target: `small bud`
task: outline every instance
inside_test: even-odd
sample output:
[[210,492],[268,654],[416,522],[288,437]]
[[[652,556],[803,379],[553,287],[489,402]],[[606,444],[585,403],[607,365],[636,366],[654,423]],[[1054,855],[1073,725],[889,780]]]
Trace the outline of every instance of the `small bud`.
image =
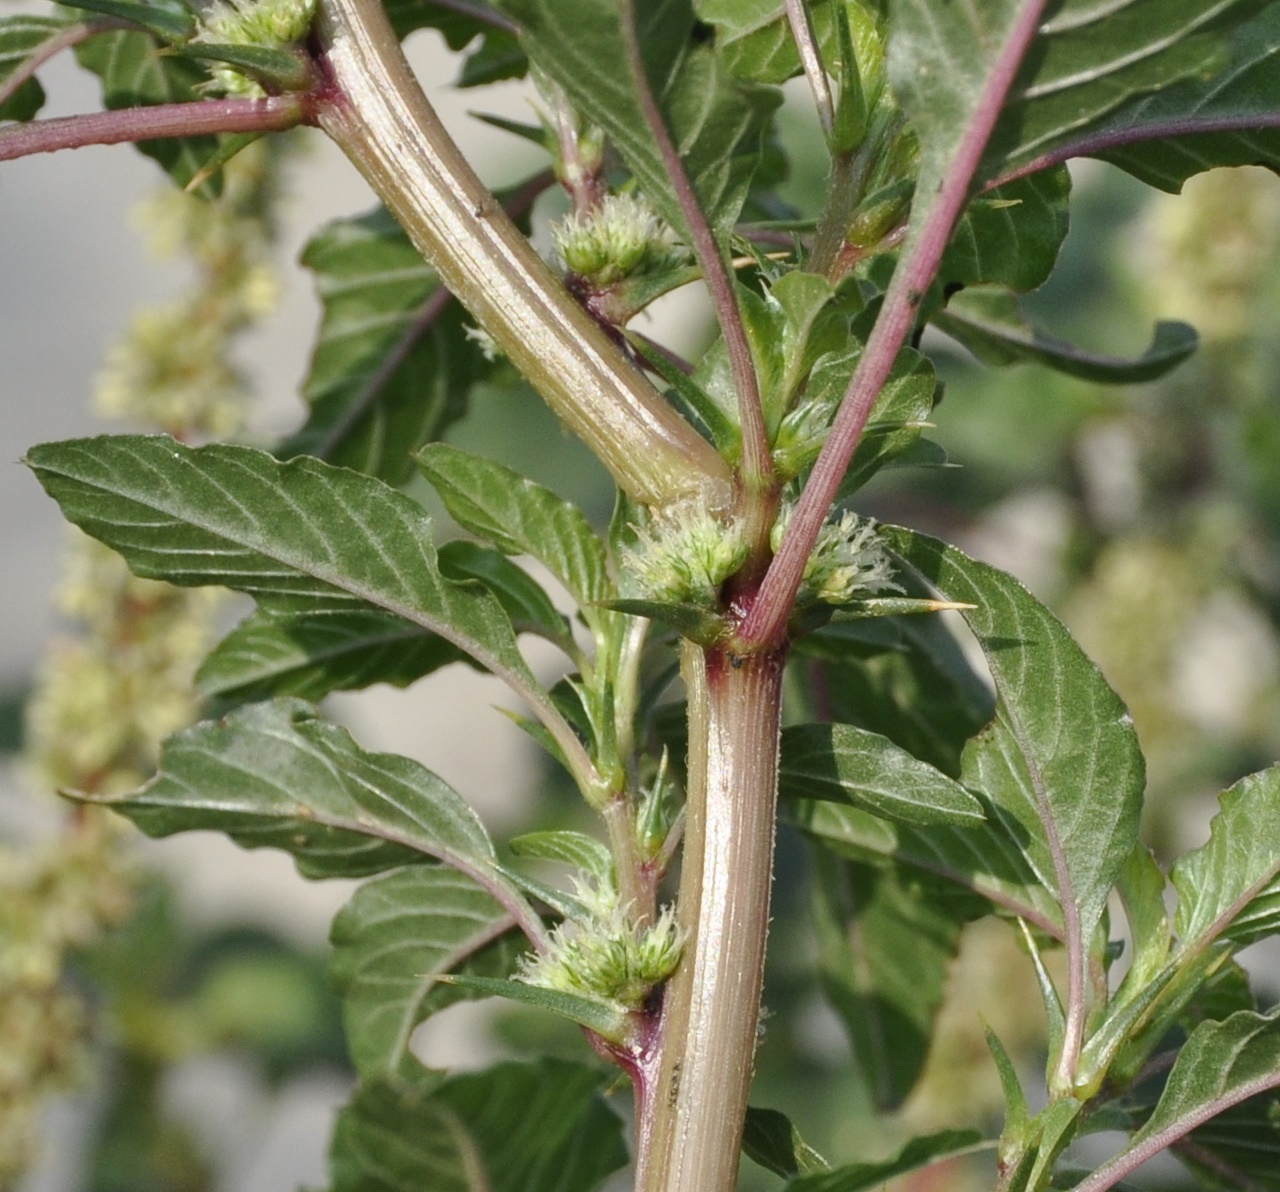
[[552,228],[557,252],[567,268],[585,279],[594,287],[604,288],[637,273],[669,265],[675,256],[674,234],[644,198],[634,194],[608,195],[597,209],[586,215],[572,215]]

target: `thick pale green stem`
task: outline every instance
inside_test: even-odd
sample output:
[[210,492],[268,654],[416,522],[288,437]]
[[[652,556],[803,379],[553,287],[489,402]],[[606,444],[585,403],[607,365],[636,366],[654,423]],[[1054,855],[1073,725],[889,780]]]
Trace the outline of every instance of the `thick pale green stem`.
[[642,502],[659,505],[695,493],[718,508],[731,500],[730,472],[722,459],[670,406],[563,287],[469,167],[430,106],[407,65],[379,0],[320,0],[316,30],[326,85],[319,98],[316,121],[340,146],[387,205],[448,286],[570,428],[587,442],[625,491]]
[[688,816],[683,856],[679,911],[688,939],[684,961],[666,989],[660,1037],[661,1062],[643,1135],[649,1143],[637,1192],[731,1192],[736,1185],[742,1128],[753,1069],[763,976],[773,858],[783,652],[777,648],[742,658],[686,645],[683,672],[689,696],[690,744]]

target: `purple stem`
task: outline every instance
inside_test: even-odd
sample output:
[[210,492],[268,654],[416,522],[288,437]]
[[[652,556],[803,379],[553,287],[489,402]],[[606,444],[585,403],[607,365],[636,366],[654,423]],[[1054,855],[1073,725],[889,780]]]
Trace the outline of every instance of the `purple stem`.
[[259,99],[224,99],[137,107],[29,122],[0,132],[0,162],[35,154],[98,145],[207,134],[281,131],[294,127],[308,120],[307,98],[297,94]]
[[1263,129],[1280,129],[1280,111],[1261,114],[1173,119],[1091,134],[1066,143],[1044,155],[1002,174],[985,185],[983,190],[990,190],[1077,157],[1096,156],[1109,150],[1147,141],[1232,131],[1245,132]]
[[917,308],[935,275],[955,223],[968,200],[970,186],[1020,64],[1035,35],[1046,0],[1028,0],[1002,48],[918,235],[898,263],[884,299],[882,310],[849,385],[829,435],[802,494],[780,548],[734,641],[735,650],[759,649],[779,640],[785,628],[808,560],[875,403],[900,350],[914,326]]
[[627,50],[628,64],[644,117],[658,145],[665,168],[683,212],[692,240],[692,246],[704,275],[725,344],[737,394],[743,442],[742,471],[752,487],[769,485],[773,475],[772,457],[766,431],[758,379],[734,289],[734,283],[659,108],[644,67],[635,20],[633,0],[621,0],[621,29]]
[[40,44],[0,85],[0,105],[4,104],[24,84],[35,75],[41,66],[62,51],[75,46],[101,33],[138,28],[132,22],[113,18],[100,18],[86,21],[67,26]]
[[1161,1130],[1143,1139],[1129,1149],[1114,1158],[1083,1181],[1075,1186],[1072,1192],[1105,1192],[1154,1156],[1177,1142],[1199,1126],[1251,1097],[1280,1086],[1280,1073],[1271,1072],[1233,1089],[1230,1093],[1206,1102]]

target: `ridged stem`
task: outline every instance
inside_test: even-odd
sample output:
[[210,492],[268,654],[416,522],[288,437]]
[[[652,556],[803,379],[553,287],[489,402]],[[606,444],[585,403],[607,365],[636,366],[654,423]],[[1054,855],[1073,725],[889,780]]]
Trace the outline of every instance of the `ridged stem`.
[[782,679],[785,650],[781,647],[738,659],[719,649],[704,651],[686,643],[682,669],[689,699],[689,788],[679,904],[680,921],[687,934],[685,958],[665,991],[658,1076],[640,1137],[648,1144],[640,1166],[644,1178],[636,1192],[731,1192],[736,1186],[741,1140],[757,1040],[772,875]]
[[692,494],[719,508],[732,499],[729,471],[721,457],[672,408],[565,289],[472,171],[424,96],[403,55],[379,0],[321,0],[316,26],[317,51],[327,82],[318,102],[317,122],[352,160],[444,281],[553,409],[593,450],[624,490],[642,502],[659,506]]

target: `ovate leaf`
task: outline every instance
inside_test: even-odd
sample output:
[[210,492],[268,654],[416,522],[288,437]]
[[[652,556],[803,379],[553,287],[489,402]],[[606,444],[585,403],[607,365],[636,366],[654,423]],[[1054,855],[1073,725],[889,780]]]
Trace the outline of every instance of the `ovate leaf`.
[[551,491],[494,462],[439,442],[424,448],[417,458],[420,468],[441,497],[452,516],[467,529],[509,554],[529,554],[542,561],[579,602],[586,604],[608,599],[613,593],[604,546],[579,509]]
[[445,665],[467,657],[450,642],[399,617],[372,609],[304,612],[254,612],[237,626],[202,663],[195,678],[202,694],[237,702],[289,695],[315,701],[334,691],[359,689],[382,681],[401,688]]
[[430,858],[484,877],[490,889],[497,885],[493,847],[477,816],[453,789],[419,763],[397,755],[365,752],[344,729],[318,719],[314,707],[292,699],[238,708],[223,721],[202,723],[171,738],[164,746],[158,774],[140,790],[121,796],[77,795],[125,815],[150,836],[166,836],[183,830],[221,830],[245,848],[274,847],[293,854],[301,872],[308,877],[361,876]]
[[549,1059],[533,1064],[504,1064],[480,1073],[457,1076],[438,1084],[426,1075],[417,1082],[379,1081],[365,1084],[339,1116],[331,1151],[332,1192],[592,1192],[627,1160],[621,1122],[598,1096],[609,1074],[594,1068]]
[[412,453],[464,413],[468,387],[492,369],[475,344],[465,339],[466,314],[441,287],[438,277],[386,210],[381,208],[363,217],[333,221],[312,238],[303,252],[302,263],[313,271],[324,313],[304,392],[312,410],[305,424],[277,449],[280,456],[307,454],[373,474],[398,485],[412,473]]
[[1144,763],[1127,710],[1061,623],[1014,578],[921,534],[895,529],[881,531],[888,545],[944,598],[976,606],[962,614],[982,646],[998,693],[995,721],[967,745],[962,761],[964,785],[989,797],[1025,838],[1029,857],[1045,888],[1057,898],[1079,949],[1100,922],[1110,891],[1135,844],[1144,780]]
[[413,1029],[431,1014],[467,995],[461,987],[440,982],[439,976],[460,971],[498,977],[510,971],[523,939],[513,934],[514,922],[509,912],[466,876],[447,867],[415,865],[364,883],[334,920],[330,938],[334,947],[330,972],[343,1000],[344,1019],[351,1058],[362,1077],[395,1074],[406,1058]]
[[[54,18],[29,15],[20,15],[0,19],[0,91],[4,88],[6,81],[44,45],[66,28],[66,22]],[[29,78],[0,104],[0,120],[26,121],[32,119],[44,104],[45,93],[37,79]]]
[[877,734],[846,724],[807,724],[783,729],[779,775],[780,793],[791,799],[822,799],[849,802],[888,817],[918,824],[938,823],[971,824],[983,820],[981,803],[958,783]]
[[1201,949],[1215,939],[1226,938],[1238,947],[1280,931],[1280,766],[1246,777],[1221,795],[1219,812],[1212,822],[1208,843],[1176,861],[1171,875],[1179,900],[1174,926],[1184,949]]
[[251,594],[269,611],[343,612],[376,608],[440,635],[530,695],[537,689],[516,647],[510,622],[496,599],[480,585],[451,583],[440,572],[432,545],[430,519],[414,501],[377,480],[302,457],[283,465],[264,452],[225,444],[191,449],[165,437],[110,436],[43,445],[31,449],[27,461],[70,520],[123,554],[136,574],[184,585],[224,585]]
[[956,295],[944,310],[934,315],[932,322],[971,351],[983,363],[999,366],[1032,361],[1074,377],[1102,384],[1146,383],[1164,375],[1193,354],[1200,340],[1192,327],[1180,322],[1158,322],[1151,345],[1143,355],[1132,360],[1089,353],[1034,326],[1025,315],[1016,297],[1005,289],[990,287],[966,290]]
[[[199,89],[210,77],[198,64],[165,52],[167,48],[147,33],[123,31],[97,36],[76,47],[75,53],[81,65],[102,79],[104,104],[109,110],[169,103],[199,102],[203,97]],[[140,141],[137,148],[162,166],[179,186],[185,186],[218,150],[218,138],[209,136]]]
[[613,857],[606,845],[595,838],[579,832],[567,830],[549,830],[524,834],[511,840],[510,847],[516,856],[553,861],[571,866],[575,870],[591,877],[606,889],[614,886],[615,876]]
[[[732,225],[743,202],[759,158],[763,128],[780,98],[775,91],[734,80],[713,48],[695,34],[690,0],[637,0],[635,11],[647,74],[691,181],[713,226],[723,230]],[[615,0],[588,0],[569,6],[557,0],[503,0],[502,5],[522,26],[521,42],[532,60],[564,89],[575,106],[606,133],[646,194],[669,223],[688,238],[684,218],[626,65],[628,60]]]

